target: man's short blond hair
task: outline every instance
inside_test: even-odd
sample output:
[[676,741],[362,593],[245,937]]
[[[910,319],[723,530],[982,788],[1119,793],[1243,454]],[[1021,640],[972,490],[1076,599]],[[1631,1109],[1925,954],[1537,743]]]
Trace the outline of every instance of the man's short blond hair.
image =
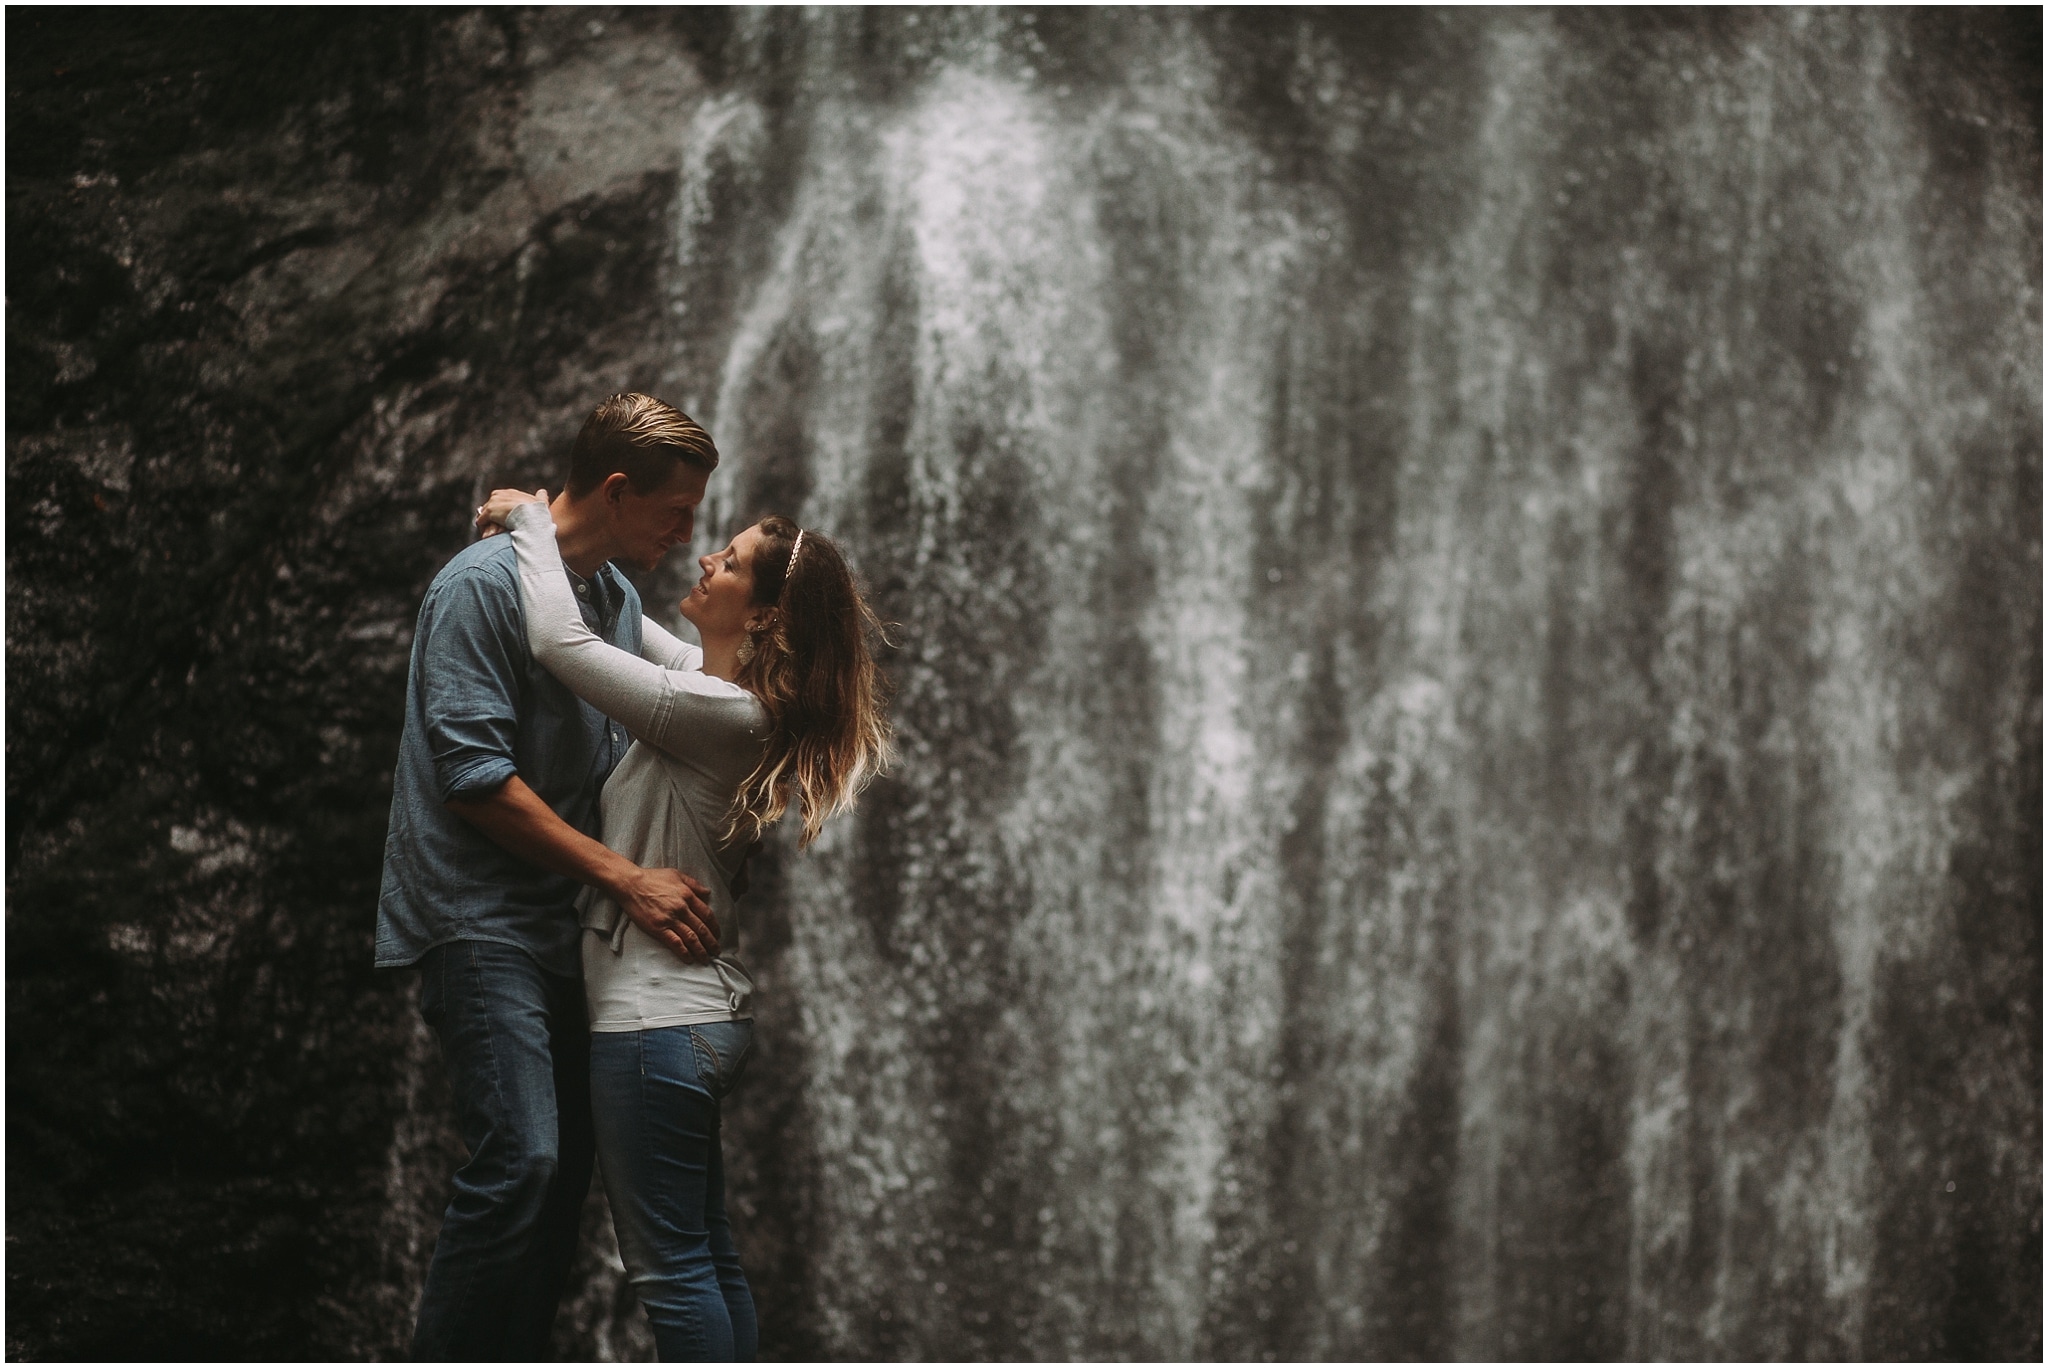
[[708,472],[716,468],[720,457],[707,431],[675,407],[641,393],[620,393],[607,398],[591,412],[572,449],[567,489],[571,497],[583,497],[597,488],[613,473],[625,473],[634,492],[645,495],[661,488],[672,478],[678,461]]

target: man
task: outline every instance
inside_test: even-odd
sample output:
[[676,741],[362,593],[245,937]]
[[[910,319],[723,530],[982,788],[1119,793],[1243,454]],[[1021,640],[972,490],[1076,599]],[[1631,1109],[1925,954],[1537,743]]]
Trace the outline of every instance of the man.
[[[440,1040],[470,1158],[458,1172],[422,1294],[412,1349],[415,1359],[544,1359],[594,1163],[588,1096],[588,1040],[574,903],[581,884],[604,890],[648,933],[690,959],[716,950],[716,928],[701,885],[674,870],[640,868],[602,846],[599,836],[598,793],[631,739],[531,660],[511,537],[474,543],[449,561],[427,590],[415,632],[378,913],[376,964],[421,967],[421,1013]],[[552,504],[559,548],[588,625],[604,639],[637,653],[641,644],[641,602],[610,560],[654,568],[671,547],[687,542],[718,453],[704,429],[672,407],[641,394],[617,394],[595,408],[574,444],[565,491]]]

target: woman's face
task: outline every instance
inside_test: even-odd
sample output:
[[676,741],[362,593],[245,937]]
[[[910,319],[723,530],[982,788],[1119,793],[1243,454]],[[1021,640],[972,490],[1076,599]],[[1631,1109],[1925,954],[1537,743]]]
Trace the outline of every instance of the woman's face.
[[753,599],[754,580],[752,571],[753,557],[764,536],[759,524],[740,531],[724,549],[698,558],[702,578],[680,605],[680,614],[698,628],[701,637],[711,638],[744,634],[749,619],[758,611]]

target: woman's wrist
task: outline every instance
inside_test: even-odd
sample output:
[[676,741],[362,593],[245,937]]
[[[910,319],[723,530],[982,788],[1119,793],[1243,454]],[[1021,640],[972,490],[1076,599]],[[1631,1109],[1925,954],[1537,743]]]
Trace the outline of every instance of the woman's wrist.
[[[537,499],[512,506],[505,516],[505,526],[515,529],[530,526],[539,526],[543,522],[552,525],[552,517],[547,504]],[[538,509],[538,513],[529,511]]]

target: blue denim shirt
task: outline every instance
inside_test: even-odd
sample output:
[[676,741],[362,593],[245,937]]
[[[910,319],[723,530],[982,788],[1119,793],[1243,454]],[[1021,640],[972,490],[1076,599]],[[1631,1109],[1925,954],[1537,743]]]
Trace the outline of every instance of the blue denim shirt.
[[[601,787],[632,740],[623,729],[577,698],[534,660],[528,645],[512,537],[480,539],[453,558],[429,585],[414,636],[378,911],[375,963],[381,967],[407,966],[438,944],[465,939],[501,942],[523,948],[552,973],[580,975],[575,880],[543,870],[506,850],[444,806],[451,797],[484,797],[516,773],[571,827],[597,838]],[[637,655],[641,645],[642,604],[634,588],[608,564],[590,581],[575,581],[586,623],[601,637]]]

